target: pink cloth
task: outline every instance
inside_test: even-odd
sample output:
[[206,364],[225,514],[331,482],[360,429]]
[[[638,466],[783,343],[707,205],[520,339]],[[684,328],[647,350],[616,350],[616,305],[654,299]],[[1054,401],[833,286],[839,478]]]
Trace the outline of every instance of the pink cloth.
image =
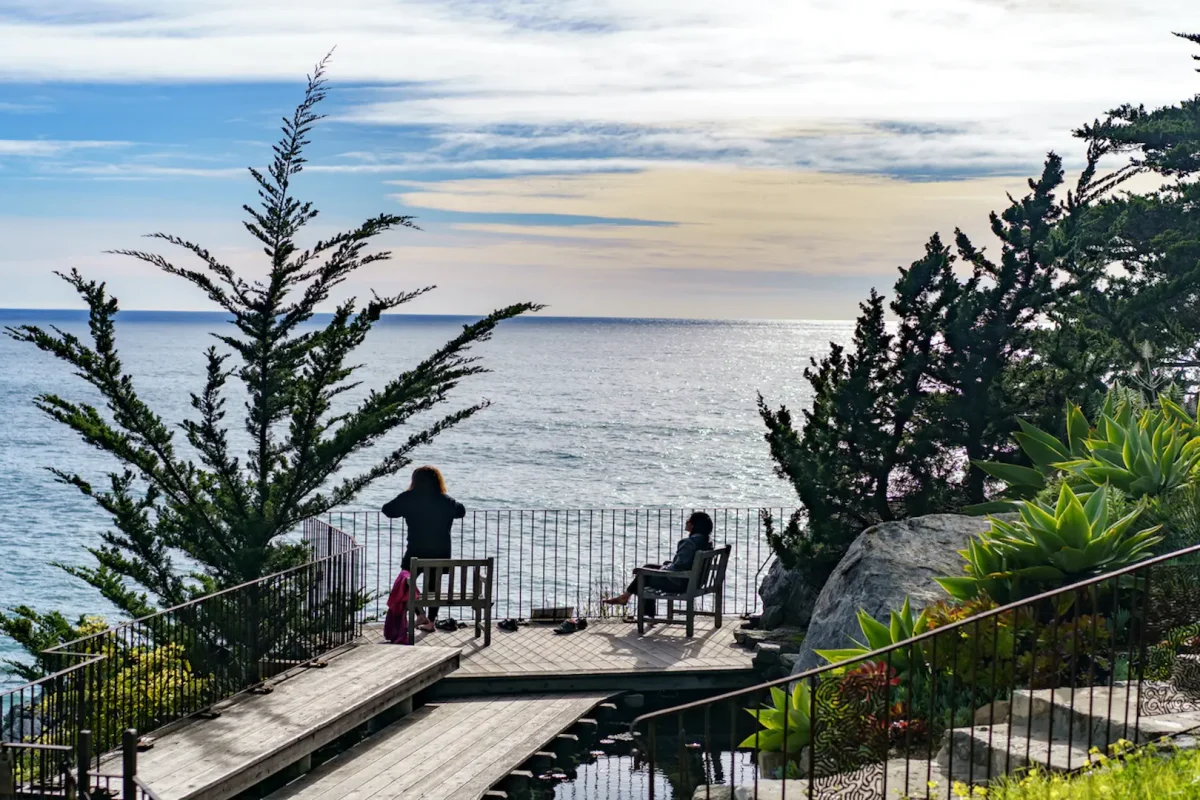
[[406,570],[402,570],[396,577],[387,601],[387,611],[384,623],[384,637],[388,642],[396,644],[413,644],[412,632],[408,628],[408,604],[415,601],[418,596],[416,591],[411,586],[410,573]]

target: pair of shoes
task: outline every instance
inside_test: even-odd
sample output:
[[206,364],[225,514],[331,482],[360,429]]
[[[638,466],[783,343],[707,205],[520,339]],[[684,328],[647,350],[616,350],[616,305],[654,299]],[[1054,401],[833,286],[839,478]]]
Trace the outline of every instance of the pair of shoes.
[[580,630],[586,629],[587,625],[587,620],[583,618],[578,618],[574,619],[567,619],[554,629],[554,634],[570,634]]
[[435,625],[436,629],[446,632],[453,632],[466,627],[466,625],[450,618],[447,618],[436,621]]
[[516,632],[520,623],[517,619],[511,618],[500,621],[497,624],[497,628],[501,630],[512,632]]

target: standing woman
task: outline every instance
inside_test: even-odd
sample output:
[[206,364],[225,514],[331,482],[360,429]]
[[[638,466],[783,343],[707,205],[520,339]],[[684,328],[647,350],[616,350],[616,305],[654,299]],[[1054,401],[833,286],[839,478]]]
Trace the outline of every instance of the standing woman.
[[[465,507],[447,494],[444,478],[438,469],[432,466],[422,466],[414,471],[409,488],[383,506],[382,513],[389,518],[404,518],[407,529],[407,542],[401,565],[401,570],[409,570],[411,559],[451,559],[451,531],[454,520],[464,518],[466,513]],[[435,622],[439,609],[434,607],[428,610],[428,616],[422,614],[417,617],[419,629],[428,632],[436,631]]]

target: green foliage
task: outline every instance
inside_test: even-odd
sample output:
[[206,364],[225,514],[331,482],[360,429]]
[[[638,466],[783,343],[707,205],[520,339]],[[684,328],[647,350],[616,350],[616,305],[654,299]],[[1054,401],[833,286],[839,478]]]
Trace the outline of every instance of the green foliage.
[[811,696],[807,683],[798,681],[790,694],[776,687],[770,689],[773,705],[766,705],[761,709],[745,709],[763,727],[742,741],[737,747],[769,752],[782,752],[785,745],[785,726],[786,730],[786,742],[789,753],[797,753],[810,741],[811,729],[810,720]]
[[[129,726],[145,732],[193,712],[196,699],[211,698],[217,682],[215,676],[194,671],[189,650],[179,643],[157,643],[128,628],[111,629],[103,618],[88,615],[72,625],[56,612],[42,615],[26,607],[18,607],[2,629],[29,651],[39,654],[34,665],[8,661],[9,671],[31,682],[48,673],[59,673],[54,680],[41,682],[39,692],[25,692],[26,705],[19,718],[30,721],[19,740],[30,745],[58,744],[75,740],[80,720],[63,712],[82,698],[86,706],[107,713],[100,724],[87,724],[93,734],[93,747],[102,752],[119,747],[121,732]],[[19,779],[32,780],[41,775],[46,765],[38,753],[28,752],[15,763]],[[66,644],[65,652],[46,653],[48,648]]]
[[[857,660],[871,652],[886,648],[923,634],[929,625],[926,611],[915,616],[907,596],[901,610],[889,612],[889,624],[885,625],[875,619],[863,609],[859,609],[857,615],[864,642],[854,641],[856,647],[832,650],[819,650],[815,652],[831,664]],[[920,644],[910,648],[901,648],[890,652],[884,663],[897,673],[903,683],[906,679],[911,668],[924,673],[927,669],[926,657]]]
[[1110,800],[1158,800],[1162,798],[1193,800],[1200,797],[1196,776],[1200,771],[1200,751],[1179,749],[1165,739],[1136,749],[1129,741],[1121,740],[1110,747],[1107,755],[1092,747],[1092,762],[1080,771],[1071,773],[1049,772],[1039,768],[1025,774],[1004,779],[989,787],[982,795],[961,784],[951,786],[951,797],[985,797],[991,800]]
[[[1054,155],[1030,193],[993,218],[993,232],[1001,239],[1001,259],[993,265],[959,234],[954,254],[934,236],[923,258],[901,271],[891,311],[898,324],[890,331],[882,323],[885,301],[874,293],[862,307],[852,344],[831,346],[829,354],[806,370],[814,405],[798,420],[786,409],[759,404],[777,474],[793,486],[804,510],[772,533],[771,546],[785,564],[812,571],[818,585],[861,530],[879,522],[937,512],[952,512],[986,503],[991,478],[1009,483],[1008,492],[977,513],[993,513],[1037,494],[1046,477],[1025,451],[1014,449],[1010,436],[1023,418],[1022,433],[1065,430],[1061,410],[1071,398],[1091,411],[1093,400],[1113,380],[1145,395],[1167,394],[1178,407],[1191,408],[1180,395],[1200,365],[1200,182],[1192,179],[1200,170],[1200,97],[1156,110],[1125,104],[1074,133],[1087,147],[1085,167],[1073,191],[1057,199],[1062,178]],[[1158,491],[1172,484],[1172,464],[1148,458],[1155,445],[1119,465],[1133,492]],[[1163,176],[1157,192],[1115,192],[1138,173]],[[954,277],[954,260],[972,269],[964,280]],[[1173,463],[1185,471],[1189,460],[1179,452]],[[1061,460],[1084,456],[1067,445]],[[1109,164],[1119,156],[1130,156],[1128,163]],[[1142,431],[1153,441],[1153,426]]]
[[61,658],[46,654],[48,649],[95,635],[109,627],[104,619],[93,615],[81,615],[73,624],[60,612],[41,613],[23,604],[12,609],[9,615],[0,614],[0,632],[9,637],[34,657],[33,664],[28,664],[8,659],[3,662],[4,671],[19,678],[25,682],[33,682],[46,674],[57,671],[71,665]]
[[[398,372],[358,403],[343,396],[357,386],[355,353],[380,318],[434,287],[338,303],[329,322],[314,325],[314,316],[354,272],[391,256],[366,249],[379,235],[396,228],[415,229],[412,218],[382,213],[347,231],[305,247],[297,237],[318,214],[313,205],[296,197],[294,187],[325,90],[323,61],[309,80],[303,100],[284,125],[267,172],[250,169],[262,202],[256,209],[246,205],[245,230],[262,245],[268,261],[262,281],[244,278],[206,249],[179,236],[157,233],[150,237],[198,258],[198,268],[178,266],[155,253],[133,250],[117,251],[189,282],[231,317],[232,331],[213,335],[226,351],[208,348],[202,389],[190,398],[196,415],[177,424],[195,457],[180,452],[173,427],[144,402],[117,351],[117,303],[102,284],[73,271],[62,276],[88,306],[90,342],[58,329],[23,326],[6,330],[9,336],[60,359],[103,397],[105,409],[47,393],[35,399],[38,409],[120,464],[100,486],[78,473],[55,468],[56,477],[96,503],[112,519],[113,527],[91,551],[97,566],[63,568],[92,585],[120,610],[136,618],[160,605],[176,605],[219,588],[250,581],[291,566],[304,557],[303,549],[279,541],[303,520],[352,501],[364,488],[409,466],[413,451],[487,407],[485,400],[421,423],[423,415],[440,407],[461,382],[485,371],[469,349],[490,337],[498,323],[540,307],[527,303],[512,304],[464,327],[461,333],[415,366]],[[226,424],[226,386],[231,380],[243,385],[247,399],[240,432]],[[362,467],[367,451],[407,426],[412,430]],[[197,567],[184,569],[176,562],[179,555]]]
[[[1015,454],[1010,438],[1018,415],[1032,417],[1038,424],[1056,424],[1067,397],[1084,395],[1099,385],[1100,373],[1078,357],[1080,347],[1060,341],[1038,350],[1047,335],[1036,321],[1060,296],[1053,277],[1061,243],[1054,231],[1066,208],[1056,196],[1063,182],[1061,159],[1052,154],[1027,194],[990,219],[1000,246],[1000,260],[992,261],[965,235],[957,231],[953,249],[935,235],[929,240],[923,257],[901,270],[890,304],[875,292],[862,305],[851,346],[832,344],[828,355],[804,371],[814,397],[800,424],[786,407],[772,409],[760,395],[759,408],[777,475],[792,484],[803,508],[782,530],[770,529],[772,547],[787,565],[809,570],[821,581],[861,530],[880,522],[956,509],[985,500],[986,474],[975,465],[963,470],[963,458],[973,462],[1011,459]],[[886,308],[898,320],[893,330],[884,324]]]
[[1109,485],[1134,499],[1164,497],[1195,478],[1200,462],[1200,427],[1193,416],[1171,398],[1171,386],[1162,387],[1152,406],[1146,404],[1141,394],[1118,388],[1108,393],[1094,426],[1077,404],[1067,404],[1067,442],[1021,420],[1022,431],[1014,437],[1033,466],[1027,467],[997,462],[981,462],[978,466],[994,478],[1005,482],[1008,486],[988,504],[970,510],[992,513],[998,510],[1018,510],[1016,501],[1033,498],[1057,477],[1086,492],[1093,487]]
[[[1074,288],[1058,311],[1060,317],[1087,327],[1096,337],[1096,352],[1107,353],[1118,376],[1140,363],[1144,345],[1150,345],[1161,366],[1171,370],[1192,369],[1197,365],[1200,330],[1200,216],[1194,212],[1200,197],[1200,185],[1191,179],[1200,169],[1200,99],[1200,95],[1174,105],[1148,110],[1142,105],[1124,104],[1074,132],[1087,146],[1094,162],[1110,156],[1129,156],[1129,162],[1111,171],[1098,185],[1109,190],[1137,174],[1156,175],[1164,181],[1157,191],[1110,193],[1081,209],[1072,258],[1065,264],[1068,284]],[[1184,36],[1194,42],[1200,41],[1196,36]]]
[[1007,603],[1062,585],[1128,566],[1151,555],[1150,549],[1162,540],[1158,526],[1134,530],[1133,525],[1144,509],[1140,506],[1119,519],[1109,521],[1109,488],[1100,486],[1083,501],[1069,485],[1062,484],[1056,506],[1033,501],[1021,501],[1019,519],[1010,522],[992,517],[990,530],[971,540],[964,552],[966,577],[938,578],[938,582],[951,596],[961,600],[970,600],[984,594],[1001,603]]

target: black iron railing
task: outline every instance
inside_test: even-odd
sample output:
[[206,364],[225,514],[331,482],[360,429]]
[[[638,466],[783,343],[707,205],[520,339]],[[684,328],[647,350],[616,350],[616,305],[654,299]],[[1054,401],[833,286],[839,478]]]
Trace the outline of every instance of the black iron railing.
[[[678,541],[686,536],[684,525],[692,510],[668,509],[605,509],[583,510],[544,509],[538,510],[472,510],[453,527],[453,556],[472,559],[496,557],[496,617],[528,617],[533,608],[570,607],[578,614],[599,614],[599,598],[623,590],[636,566],[670,561]],[[764,536],[761,508],[716,508],[704,510],[715,520],[714,542],[733,545],[725,586],[724,607],[729,613],[752,613],[759,608],[758,585],[772,554]],[[335,511],[320,520],[360,543],[364,549],[366,584],[375,590],[370,613],[378,617],[401,563],[407,537],[403,519],[391,520],[376,511]],[[319,553],[329,529],[307,526],[303,536]],[[793,513],[793,508],[768,508],[777,520]]]
[[644,768],[667,779],[667,789],[649,780],[648,798],[726,798],[739,786],[746,797],[835,798],[952,798],[1010,775],[1036,768],[1067,773],[1123,749],[1200,726],[1200,545],[997,608],[985,600],[966,605],[940,603],[910,617],[876,635],[901,639],[906,624],[926,632],[876,649],[828,654],[839,661],[784,679],[641,717],[632,724]]
[[89,731],[89,748],[98,767],[103,754],[119,747],[126,729],[147,733],[176,720],[209,710],[213,705],[288,670],[305,666],[360,636],[366,593],[363,583],[363,549],[350,538],[335,533],[326,540],[333,546],[308,563],[252,582],[232,587],[54,648],[43,653],[53,672],[41,680],[0,693],[0,738],[17,787],[33,788],[52,778],[63,755],[80,748],[80,732]]

